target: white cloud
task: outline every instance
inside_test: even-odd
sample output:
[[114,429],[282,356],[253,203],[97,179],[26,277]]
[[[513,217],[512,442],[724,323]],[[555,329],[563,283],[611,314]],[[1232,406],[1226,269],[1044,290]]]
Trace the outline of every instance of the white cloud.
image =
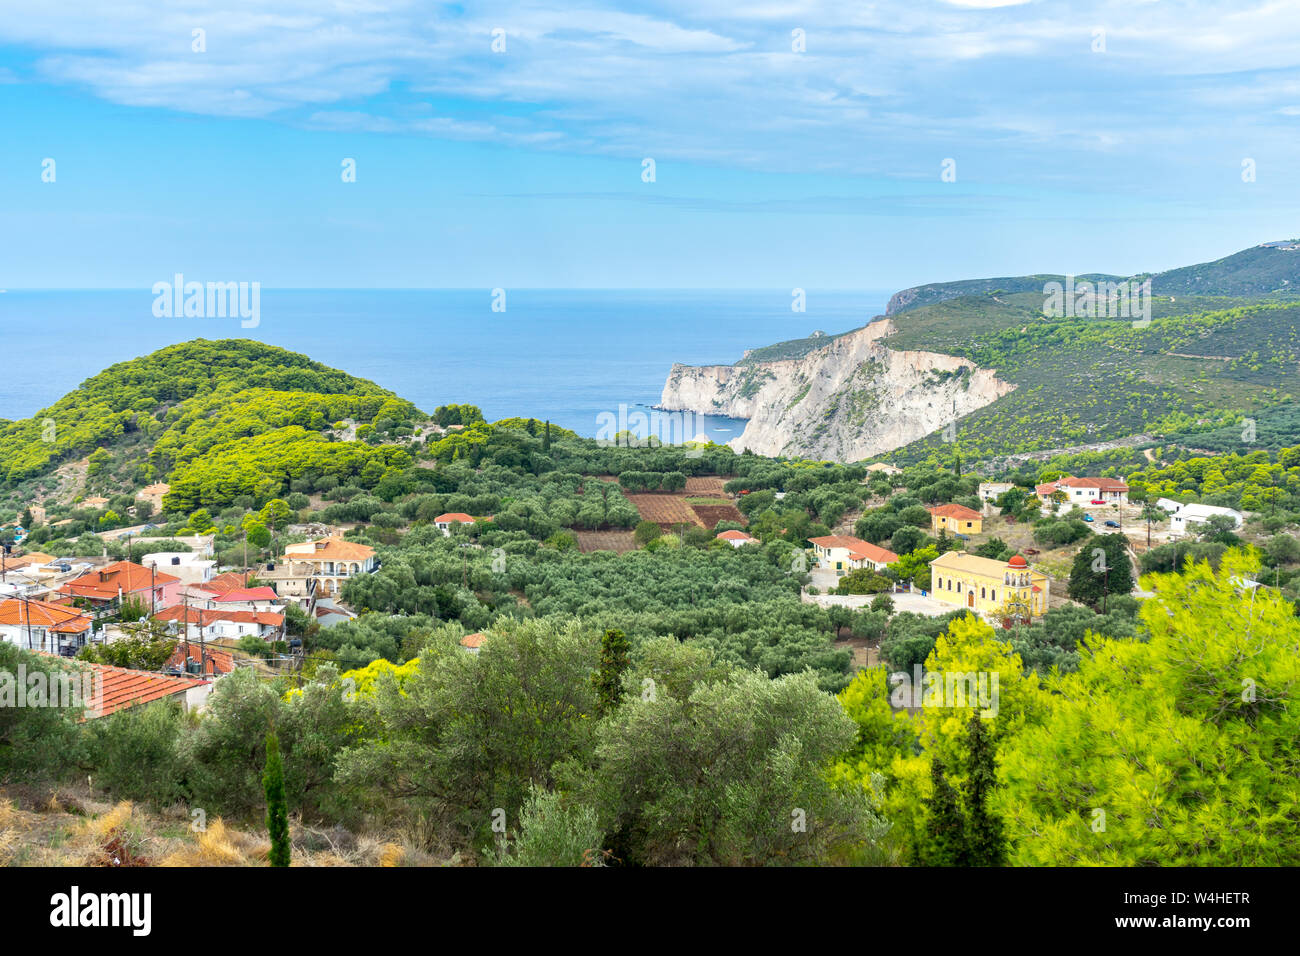
[[[574,10],[557,0],[476,3],[465,8],[403,0],[193,0],[184,9],[134,2],[0,0],[0,42],[34,54],[30,75],[50,83],[78,86],[116,103],[212,115],[257,116],[317,127],[378,130],[635,156],[644,155],[790,170],[830,169],[915,176],[930,157],[1024,148],[1077,154],[1141,150],[1143,143],[1198,143],[1248,118],[1258,129],[1274,122],[1280,150],[1300,71],[1300,18],[1295,0],[1256,0],[1248,4],[1083,2],[1066,13],[1055,5],[1007,0],[767,1],[749,7],[726,0],[650,0],[629,11],[598,4]],[[1093,24],[1107,29],[1106,53],[1090,52]],[[507,53],[491,52],[491,30],[506,30]],[[191,51],[193,29],[206,31],[206,53]],[[791,51],[791,30],[804,30],[807,51]],[[28,80],[26,71],[0,73],[0,83]],[[424,113],[414,108],[423,97],[436,104]]]

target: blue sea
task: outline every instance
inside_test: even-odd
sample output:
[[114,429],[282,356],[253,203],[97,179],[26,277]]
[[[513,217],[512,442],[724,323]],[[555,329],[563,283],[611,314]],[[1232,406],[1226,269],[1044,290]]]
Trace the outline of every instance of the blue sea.
[[[819,329],[831,335],[860,327],[884,312],[890,293],[882,290],[856,292],[807,290],[806,312],[792,312],[790,291],[507,290],[504,312],[494,312],[489,290],[261,290],[259,326],[245,329],[238,318],[155,318],[153,292],[146,290],[8,291],[0,295],[0,418],[28,418],[109,365],[188,339],[252,338],[306,354],[317,361],[380,384],[428,411],[448,402],[479,405],[489,420],[515,415],[546,419],[587,436],[597,435],[601,421],[626,406],[635,432],[644,433],[634,415],[657,404],[672,364],[731,364],[746,350],[808,335]],[[725,442],[743,431],[744,421],[711,417],[699,423],[714,441]]]

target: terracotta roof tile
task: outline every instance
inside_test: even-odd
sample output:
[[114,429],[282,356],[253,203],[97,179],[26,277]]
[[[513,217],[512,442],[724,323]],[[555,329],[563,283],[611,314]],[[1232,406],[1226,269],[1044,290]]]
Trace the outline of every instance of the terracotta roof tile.
[[59,592],[73,596],[109,600],[117,598],[119,591],[124,594],[146,591],[153,587],[163,587],[181,579],[161,572],[155,572],[140,565],[125,561],[119,561],[81,576],[61,586]]
[[336,535],[315,541],[288,545],[285,549],[285,557],[300,560],[365,560],[374,556],[374,549],[366,545],[346,540]]
[[827,548],[842,548],[848,550],[851,556],[858,560],[867,559],[877,563],[892,563],[898,560],[898,555],[888,550],[855,537],[843,535],[830,535],[808,539],[812,544]]
[[966,520],[975,520],[983,518],[980,513],[964,506],[955,503],[951,503],[928,509],[933,516],[948,517]]
[[246,585],[247,574],[234,572],[226,572],[202,583],[201,588],[217,594],[222,594],[239,589],[244,589]]
[[91,629],[92,620],[77,610],[65,605],[36,600],[7,599],[0,602],[0,624],[23,626],[47,627],[62,633],[79,633]]
[[219,676],[231,673],[234,669],[234,656],[228,651],[209,645],[205,646],[195,642],[181,640],[177,645],[172,655],[167,662],[168,667],[184,670],[187,658],[192,658],[196,661],[207,660],[203,673],[209,676]]
[[267,585],[254,588],[246,588],[231,590],[217,596],[214,600],[218,602],[246,602],[255,601],[278,600],[279,596],[275,590]]
[[177,605],[154,614],[154,620],[183,622],[202,627],[207,627],[217,622],[256,623],[267,626],[280,627],[284,622],[284,615],[279,613],[243,610],[186,608],[182,605]]

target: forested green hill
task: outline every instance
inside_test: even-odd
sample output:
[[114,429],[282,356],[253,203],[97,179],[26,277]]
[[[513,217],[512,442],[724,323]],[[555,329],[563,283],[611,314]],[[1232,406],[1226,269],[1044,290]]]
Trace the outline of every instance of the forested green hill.
[[110,491],[167,478],[178,467],[203,475],[205,456],[228,449],[238,439],[259,436],[260,458],[246,463],[276,474],[289,462],[319,462],[325,469],[342,460],[363,467],[377,457],[386,464],[385,451],[360,444],[352,454],[335,447],[325,432],[340,419],[368,424],[381,433],[423,416],[413,405],[377,385],[315,362],[300,354],[249,340],[199,340],[173,345],[142,357],[109,367],[31,418],[0,424],[0,489],[8,497],[48,481],[59,466],[88,457],[87,480]]

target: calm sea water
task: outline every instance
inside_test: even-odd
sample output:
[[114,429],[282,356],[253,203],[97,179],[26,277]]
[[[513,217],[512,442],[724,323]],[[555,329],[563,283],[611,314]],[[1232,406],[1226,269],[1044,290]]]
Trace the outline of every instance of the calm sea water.
[[[9,291],[0,295],[0,417],[14,419],[32,415],[107,366],[190,338],[252,338],[300,352],[322,363],[374,381],[430,411],[442,403],[473,403],[490,419],[518,415],[546,419],[590,437],[598,433],[602,414],[645,412],[658,401],[671,364],[731,364],[746,350],[822,331],[833,334],[859,327],[883,312],[890,292],[808,292],[806,312],[792,313],[790,291],[508,290],[505,312],[493,312],[488,290],[262,290],[259,327],[245,330],[231,318],[154,318],[151,291]],[[698,424],[717,442],[739,435],[744,422],[711,418]]]

